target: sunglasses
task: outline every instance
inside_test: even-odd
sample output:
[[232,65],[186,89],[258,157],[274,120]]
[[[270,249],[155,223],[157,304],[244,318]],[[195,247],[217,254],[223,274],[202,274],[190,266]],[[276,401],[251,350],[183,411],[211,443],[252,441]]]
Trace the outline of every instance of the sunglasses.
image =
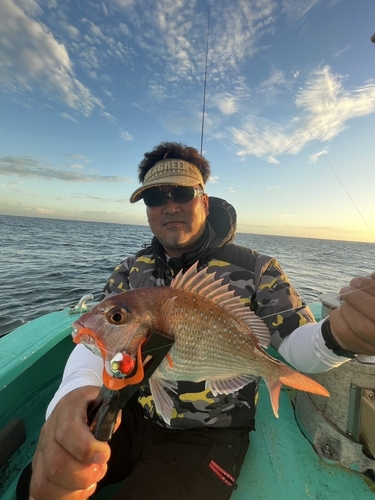
[[144,191],[143,196],[143,200],[146,206],[151,207],[156,207],[161,206],[165,204],[169,198],[174,202],[179,204],[183,204],[188,202],[201,195],[204,194],[204,190],[200,187],[196,188],[190,187],[177,186],[168,192],[161,191],[159,187],[150,188]]

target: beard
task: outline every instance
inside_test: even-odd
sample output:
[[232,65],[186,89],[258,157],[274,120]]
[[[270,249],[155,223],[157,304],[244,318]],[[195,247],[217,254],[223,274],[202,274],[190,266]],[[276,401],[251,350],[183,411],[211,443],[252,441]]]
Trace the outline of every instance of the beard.
[[160,242],[166,251],[170,250],[175,251],[182,251],[183,254],[189,251],[195,247],[202,237],[204,232],[205,226],[203,226],[198,233],[192,235],[190,234],[172,233],[166,236],[160,237],[158,238]]

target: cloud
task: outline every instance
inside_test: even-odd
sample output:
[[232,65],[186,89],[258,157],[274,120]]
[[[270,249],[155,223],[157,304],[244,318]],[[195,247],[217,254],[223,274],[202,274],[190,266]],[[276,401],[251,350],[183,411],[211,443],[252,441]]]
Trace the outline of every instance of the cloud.
[[350,49],[351,47],[350,45],[346,45],[345,47],[340,50],[339,50],[332,55],[333,59],[335,59],[337,58]]
[[49,181],[56,180],[79,183],[107,183],[130,182],[130,178],[119,176],[107,176],[82,174],[78,172],[73,172],[66,170],[62,170],[46,165],[42,165],[37,161],[29,157],[4,157],[0,159],[0,175],[4,175],[22,178],[35,178],[47,180]]
[[328,146],[320,151],[314,154],[310,155],[309,159],[310,161],[310,163],[316,163],[319,157],[321,156],[325,156],[328,152]]
[[132,135],[128,132],[123,130],[120,130],[120,134],[123,139],[127,141],[132,141],[134,139]]
[[51,209],[41,208],[37,208],[36,211],[41,214],[45,215],[49,215],[55,213],[55,210]]
[[369,82],[360,87],[349,90],[344,89],[342,76],[332,73],[329,67],[325,66],[311,73],[304,86],[297,94],[294,99],[295,113],[289,121],[283,123],[279,123],[260,117],[252,116],[243,118],[242,127],[230,127],[232,141],[239,147],[237,154],[241,157],[252,155],[258,157],[275,164],[279,163],[277,156],[288,154],[295,155],[301,151],[308,143],[314,140],[321,142],[330,141],[346,128],[349,120],[370,114],[375,112],[375,83]]
[[0,39],[0,82],[9,91],[18,92],[35,91],[40,89],[45,92],[56,94],[67,106],[89,116],[95,108],[102,108],[103,106],[100,100],[92,95],[89,89],[76,78],[73,69],[73,65],[65,46],[57,40],[46,26],[32,17],[40,13],[40,7],[32,0],[22,0],[21,7],[16,4],[14,0],[1,0],[0,31],[2,35]]
[[60,116],[66,120],[70,121],[77,124],[80,123],[77,120],[67,113],[63,112],[64,113],[60,113]]
[[[147,0],[116,0],[112,2],[89,2],[91,11],[90,18],[81,3],[76,3],[73,18],[70,4],[44,0],[38,4],[33,0],[0,0],[6,6],[0,20],[0,29],[3,35],[0,42],[0,82],[10,92],[45,92],[52,98],[56,96],[69,107],[89,117],[96,108],[110,123],[116,123],[116,118],[106,111],[102,101],[96,97],[88,86],[98,81],[111,83],[116,63],[127,71],[142,71],[146,78],[142,84],[148,90],[139,97],[138,107],[151,113],[168,99],[179,118],[187,111],[180,104],[187,91],[192,97],[189,105],[192,111],[201,109],[201,94],[196,91],[202,89],[205,64],[205,44],[207,28],[207,10],[191,0],[163,0],[151,3]],[[273,0],[259,0],[253,3],[245,0],[218,3],[212,10],[208,59],[209,63],[208,74],[210,85],[211,105],[219,110],[223,116],[231,116],[238,112],[243,93],[239,80],[244,61],[259,50],[261,40],[275,29],[277,3]],[[75,118],[66,112],[63,118],[74,122]],[[112,93],[104,89],[104,99]],[[228,81],[232,87],[228,92]]]
[[113,1],[121,7],[125,8],[125,9],[134,5],[134,1],[136,0],[115,0]]
[[76,169],[76,170],[80,170],[84,168],[85,167],[79,164],[72,164],[74,165],[69,165],[69,168]]
[[213,176],[211,175],[208,180],[208,182],[213,183],[211,184],[215,184],[219,182],[219,177],[217,176]]
[[101,115],[105,118],[110,122],[112,123],[116,123],[118,120],[114,116],[107,112],[101,112]]
[[[191,95],[197,96],[194,102],[195,109],[201,106],[201,97],[197,95],[197,88],[202,89],[206,56],[207,10],[191,0],[167,0],[151,3],[147,0],[139,0],[131,2],[117,0],[116,4],[126,13],[126,25],[118,25],[119,35],[125,44],[130,37],[132,42],[132,53],[127,46],[127,56],[131,58],[133,68],[138,68],[140,63],[150,76],[147,88],[148,94],[142,97],[141,107],[148,110],[165,101],[181,101],[181,95],[189,89]],[[277,3],[273,0],[264,0],[253,2],[246,0],[234,0],[215,4],[215,8],[211,9],[208,62],[208,77],[210,84],[210,95],[219,95],[216,104],[224,115],[234,114],[238,108],[236,92],[226,95],[229,80],[233,88],[240,75],[244,61],[259,50],[259,41],[275,30]]]
[[227,94],[222,96],[217,96],[217,106],[221,112],[225,115],[230,115],[235,113],[240,109],[240,105],[236,96]]
[[84,161],[86,163],[90,163],[90,161],[85,155],[75,154],[68,154],[64,155],[75,160],[80,161]]
[[286,15],[288,21],[293,23],[301,20],[308,12],[310,10],[321,1],[319,0],[297,0],[299,1],[291,0],[282,0],[282,10]]
[[128,204],[129,202],[128,198],[113,199],[111,198],[97,196],[85,194],[81,194],[77,193],[71,195],[71,198],[84,199],[90,199],[101,202],[104,202],[109,203],[107,202],[116,203],[123,203]]

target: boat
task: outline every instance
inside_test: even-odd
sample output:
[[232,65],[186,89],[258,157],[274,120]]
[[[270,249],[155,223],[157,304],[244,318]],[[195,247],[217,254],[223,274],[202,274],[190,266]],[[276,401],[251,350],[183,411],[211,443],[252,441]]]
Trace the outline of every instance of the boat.
[[[236,488],[231,498],[235,500],[304,500],[318,499],[340,500],[344,499],[359,500],[375,499],[375,358],[354,359],[335,370],[313,376],[332,393],[329,399],[283,388],[280,397],[280,418],[276,420],[271,409],[267,388],[261,382],[255,432],[250,433],[251,444]],[[89,305],[85,296],[77,306],[47,314],[19,327],[0,340],[0,500],[15,500],[17,482],[21,472],[32,459],[40,429],[44,421],[46,408],[60,382],[64,365],[74,345],[71,338],[72,324]],[[309,305],[318,321],[322,318],[322,305],[326,311],[333,306],[327,300]],[[93,496],[97,500],[106,500],[119,485],[112,485]]]

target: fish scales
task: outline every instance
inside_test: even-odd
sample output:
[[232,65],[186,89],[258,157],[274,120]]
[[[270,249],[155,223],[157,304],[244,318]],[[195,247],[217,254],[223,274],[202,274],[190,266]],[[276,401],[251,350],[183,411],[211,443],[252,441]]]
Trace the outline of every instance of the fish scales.
[[[224,378],[231,378],[237,376],[240,368],[240,373],[257,372],[256,367],[257,355],[263,356],[263,352],[253,350],[259,344],[248,327],[239,322],[233,314],[205,298],[182,290],[173,290],[172,296],[177,295],[174,309],[170,317],[171,330],[174,334],[175,342],[170,352],[174,365],[172,369],[167,360],[164,360],[157,371],[158,376],[172,377],[176,380],[188,380],[198,382],[208,378],[220,380]],[[245,335],[241,333],[240,327],[247,330]]]

